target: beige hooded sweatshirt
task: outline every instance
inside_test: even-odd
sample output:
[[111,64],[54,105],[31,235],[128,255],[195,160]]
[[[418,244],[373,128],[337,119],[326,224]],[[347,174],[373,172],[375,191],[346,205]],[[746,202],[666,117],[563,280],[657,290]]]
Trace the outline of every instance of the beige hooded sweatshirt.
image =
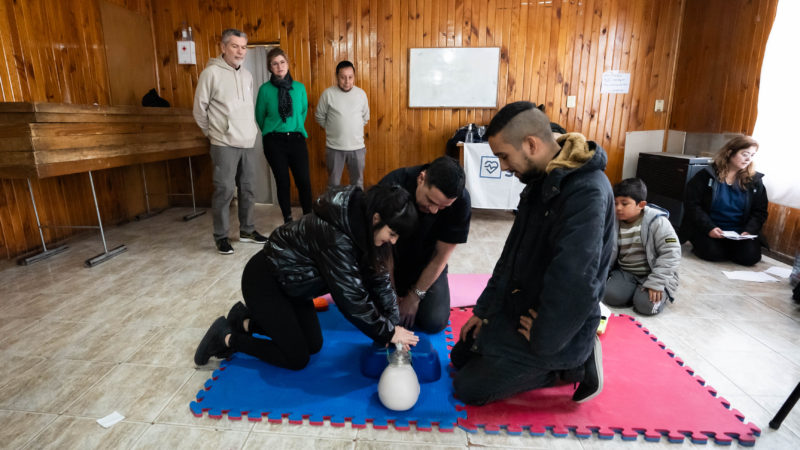
[[197,124],[213,145],[246,148],[253,147],[258,134],[258,129],[255,120],[253,96],[253,76],[241,65],[238,70],[230,66],[220,56],[211,59],[200,75],[195,93],[193,114]]

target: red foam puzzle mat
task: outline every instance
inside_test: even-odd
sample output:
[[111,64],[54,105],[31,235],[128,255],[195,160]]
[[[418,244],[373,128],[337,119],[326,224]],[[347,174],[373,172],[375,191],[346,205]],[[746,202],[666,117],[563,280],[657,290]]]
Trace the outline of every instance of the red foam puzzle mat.
[[[755,437],[760,435],[760,428],[753,424],[744,422],[744,416],[736,410],[687,365],[631,316],[614,314],[609,320],[607,331],[601,337],[604,374],[604,388],[600,395],[590,401],[580,404],[570,401],[574,389],[571,384],[529,391],[506,400],[479,407],[469,406],[457,406],[467,411],[466,419],[458,419],[459,426],[470,433],[482,429],[487,433],[495,433],[504,428],[508,434],[529,433],[533,435],[543,435],[549,430],[554,436],[565,437],[571,432],[577,436],[587,438],[595,435],[601,439],[612,439],[618,433],[622,440],[634,440],[642,433],[645,440],[656,442],[665,437],[669,442],[682,443],[686,437],[694,443],[707,443],[710,438],[717,444],[726,445],[736,439],[741,446],[755,445]],[[455,336],[472,313],[471,309],[452,309],[451,324]]]

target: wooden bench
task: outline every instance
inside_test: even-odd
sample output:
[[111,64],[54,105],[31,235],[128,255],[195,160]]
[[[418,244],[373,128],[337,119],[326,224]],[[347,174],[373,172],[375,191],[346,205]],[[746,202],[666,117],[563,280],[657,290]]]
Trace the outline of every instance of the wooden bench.
[[[34,262],[64,251],[65,247],[48,250],[45,243],[38,212],[30,180],[87,172],[99,223],[91,228],[99,228],[105,252],[85,261],[87,266],[94,266],[126,250],[124,244],[109,251],[106,243],[91,171],[148,163],[207,154],[209,149],[208,141],[197,126],[189,109],[59,104],[55,103],[0,102],[0,178],[27,178],[44,252],[19,261],[22,265]],[[190,162],[189,166],[192,195],[194,206],[194,188]],[[202,214],[195,209],[186,219]],[[145,199],[148,196],[145,179]]]

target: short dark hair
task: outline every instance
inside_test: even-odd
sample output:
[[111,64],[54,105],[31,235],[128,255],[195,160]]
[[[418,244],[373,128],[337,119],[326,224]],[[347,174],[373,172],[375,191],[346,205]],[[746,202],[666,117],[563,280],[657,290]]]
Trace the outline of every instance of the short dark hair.
[[614,197],[629,197],[637,203],[647,200],[647,187],[643,180],[639,178],[627,178],[616,184],[613,188]]
[[353,63],[348,60],[344,60],[340,62],[339,62],[336,67],[336,75],[338,76],[339,73],[341,69],[348,68],[353,68],[353,69],[355,73],[355,69]]
[[458,161],[451,157],[447,156],[443,156],[436,159],[425,168],[426,173],[425,180],[425,185],[436,187],[449,199],[457,198],[461,196],[465,185],[465,173]]
[[535,136],[553,146],[556,145],[550,126],[550,122],[547,116],[533,103],[525,101],[517,101],[509,104],[500,109],[490,122],[485,134],[489,138],[502,134],[502,140],[516,148],[520,147],[526,136]]

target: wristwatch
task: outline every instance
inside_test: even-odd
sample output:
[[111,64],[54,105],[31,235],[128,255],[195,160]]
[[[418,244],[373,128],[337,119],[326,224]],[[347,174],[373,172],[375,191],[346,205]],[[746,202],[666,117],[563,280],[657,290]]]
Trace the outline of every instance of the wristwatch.
[[414,287],[413,290],[420,300],[423,300],[427,293],[427,291],[423,291],[418,289],[419,288]]

